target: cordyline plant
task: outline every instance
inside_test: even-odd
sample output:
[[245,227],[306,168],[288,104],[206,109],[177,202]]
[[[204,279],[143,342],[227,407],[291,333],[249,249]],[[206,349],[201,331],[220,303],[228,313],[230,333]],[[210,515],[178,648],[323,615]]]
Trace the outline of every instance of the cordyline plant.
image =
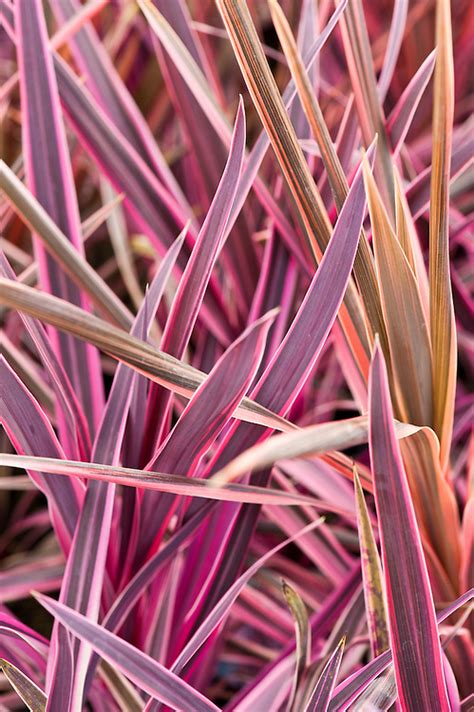
[[473,3],[447,0],[298,0],[1,0],[0,7],[1,208],[0,501],[0,709],[61,712],[139,710],[307,712],[398,709],[411,712],[472,711],[472,594],[474,514],[473,439],[469,440],[472,366],[472,221],[474,129],[470,119]]

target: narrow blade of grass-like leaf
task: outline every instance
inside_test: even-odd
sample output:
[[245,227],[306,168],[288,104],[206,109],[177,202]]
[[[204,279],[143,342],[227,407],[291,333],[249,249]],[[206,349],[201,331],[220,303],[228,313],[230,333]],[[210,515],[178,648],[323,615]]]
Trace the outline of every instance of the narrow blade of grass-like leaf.
[[390,137],[394,159],[398,155],[411,125],[416,110],[431,77],[435,65],[436,57],[436,48],[428,55],[415,74],[401,96],[387,120],[387,129]]
[[[133,369],[180,395],[189,398],[205,379],[205,374],[137,339],[73,305],[52,296],[0,277],[0,303],[28,314],[53,325],[95,345],[118,360],[128,364]],[[235,412],[235,417],[241,418],[253,423],[258,423],[279,430],[287,430],[295,428],[291,423],[257,403],[245,397]]]
[[389,639],[383,585],[382,569],[368,510],[363,491],[356,469],[354,469],[354,480],[357,509],[357,517],[361,557],[361,564],[364,586],[364,593],[371,646],[373,657],[376,657],[389,648]]
[[[16,375],[4,358],[0,354],[0,420],[16,451],[20,453],[37,455],[41,454],[53,457],[63,458],[64,454],[50,423],[38,404]],[[82,489],[71,482],[61,483],[37,472],[33,469],[30,473],[31,478],[47,498],[51,511],[52,520],[56,527],[59,539],[65,550],[69,547],[79,512],[79,494]]]
[[100,665],[99,670],[100,676],[106,680],[108,688],[110,689],[121,710],[128,712],[142,712],[143,708],[143,702],[138,692],[126,678],[110,664],[103,660]]
[[[125,194],[125,203],[133,209],[134,215],[150,237],[161,250],[169,245],[173,238],[173,233],[165,218],[167,213],[173,216],[181,229],[190,217],[174,199],[135,149],[115,127],[94,99],[82,85],[69,67],[59,56],[55,55],[54,64],[61,100],[68,116],[85,146],[99,164],[118,192]],[[139,216],[141,210],[143,215]]]
[[15,666],[5,660],[0,659],[0,668],[5,676],[17,693],[27,708],[33,712],[45,712],[47,699],[45,694],[31,679]]
[[[218,129],[213,123],[185,80],[169,52],[162,45],[157,36],[153,36],[153,42],[168,91],[183,129],[184,138],[190,150],[186,160],[190,170],[194,169],[196,191],[201,198],[201,205],[206,209],[214,197],[215,187],[219,181],[227,155],[229,142],[221,140]],[[227,231],[228,237],[222,253],[221,260],[233,289],[236,306],[240,310],[248,308],[250,301],[250,294],[254,289],[258,274],[255,247],[244,218],[236,222],[234,230]],[[154,0],[153,5],[163,17],[176,38],[181,41],[189,55],[206,78],[210,89],[210,99],[215,101],[221,95],[221,89],[215,76],[216,71],[200,41],[200,37],[194,30],[190,14],[185,2],[170,3],[165,0]],[[213,150],[209,151],[209,145],[213,145]],[[173,41],[174,49],[178,51]],[[247,217],[250,212],[246,209]]]
[[211,481],[165,473],[104,465],[92,462],[88,463],[48,458],[0,453],[0,463],[8,467],[35,469],[56,475],[63,475],[67,478],[78,477],[178,495],[219,500],[225,502],[238,502],[256,504],[281,505],[285,506],[303,504],[315,506],[347,516],[351,516],[347,510],[327,504],[320,500],[296,493],[289,493],[275,489],[238,484],[216,485]]
[[129,239],[125,213],[121,204],[124,196],[118,196],[110,185],[106,179],[101,181],[101,192],[104,202],[103,210],[110,206],[105,216],[108,232],[120,274],[136,310],[138,310],[143,300],[143,292],[136,271],[134,262],[134,258]]
[[394,216],[393,166],[389,149],[382,104],[379,98],[367,26],[365,19],[362,0],[350,0],[340,24],[346,58],[364,143],[367,147],[373,140],[376,134],[378,138],[378,149],[375,169],[378,184],[386,210],[390,216]]
[[[115,487],[104,482],[91,481],[88,486],[76,529],[72,548],[68,558],[61,593],[62,602],[87,616],[90,620],[97,620],[100,604],[109,538],[111,530]],[[97,463],[114,465],[118,463],[132,393],[133,381],[138,375],[122,363],[117,368],[94,444],[91,457]],[[131,333],[134,337],[149,331],[169,276],[183,243],[184,231],[168,252],[152,282],[134,322]],[[75,669],[71,705],[81,706],[84,680],[90,656],[90,650],[82,644],[74,646]],[[57,669],[50,692],[50,710],[56,709],[56,685],[61,686],[61,670]]]
[[402,419],[418,425],[431,425],[432,386],[431,349],[428,333],[428,328],[416,279],[400,244],[394,234],[372,174],[367,173],[365,180],[372,228],[377,270],[381,287],[382,300],[388,332],[394,377],[398,383],[396,404],[399,395],[400,399],[398,416]]
[[[213,476],[213,480],[221,483],[226,482],[252,470],[261,470],[279,460],[309,456],[333,450],[341,450],[363,444],[368,442],[369,426],[367,415],[329,423],[324,423],[299,429],[293,432],[275,436],[246,450]],[[417,427],[395,421],[396,437],[406,437],[418,431]]]
[[[417,432],[400,444],[403,459],[410,487],[411,496],[415,507],[419,529],[423,540],[429,543],[430,548],[434,551],[441,565],[438,570],[437,579],[441,575],[445,581],[444,588],[451,589],[449,595],[443,594],[448,599],[455,596],[459,585],[459,572],[462,553],[459,511],[451,482],[446,478],[440,463],[439,454],[439,441],[431,428],[420,428]],[[439,527],[439,521],[444,521],[444,528]]]
[[[211,123],[216,129],[225,146],[230,144],[230,131],[225,117],[209,86],[203,73],[190,52],[163,16],[149,0],[139,0],[141,8],[155,33],[172,59],[179,72]],[[253,185],[263,205],[267,207],[281,228],[283,234],[291,233],[284,215],[259,177],[258,171],[269,145],[268,136],[264,130],[255,144],[247,159],[240,181],[238,192],[230,218],[227,231],[232,228],[241,210]],[[305,56],[306,67],[308,71],[314,63],[321,49],[334,29],[348,1],[342,0],[319,36],[313,43]],[[305,268],[307,262],[298,243],[293,242],[293,237],[288,246]],[[283,97],[288,109],[291,105],[296,94],[293,82],[289,82]]]
[[392,413],[385,366],[380,349],[377,344],[371,368],[370,391],[370,452],[381,541],[388,606],[389,627],[399,699],[402,706],[408,710],[430,709],[449,710],[440,645],[431,590],[412,502],[398,444],[395,437],[392,422]]
[[340,642],[332,654],[323,670],[306,706],[305,705],[304,712],[326,712],[336,681],[343,655],[345,643],[345,638],[342,638]]
[[[216,363],[208,376],[194,394],[169,435],[148,464],[146,469],[153,469],[193,477],[202,458],[229,420],[236,407],[254,379],[265,349],[267,335],[274,318],[274,313],[269,312],[247,328],[239,338],[226,351]],[[142,502],[141,515],[141,544],[147,549],[159,532],[164,533],[164,527],[172,515],[175,505],[170,497],[155,497],[150,495]]]
[[[115,599],[102,621],[102,626],[113,633],[118,631],[137,602],[147,587],[170,560],[179,553],[180,549],[189,544],[189,538],[196,531],[216,505],[218,501],[211,501],[203,503],[197,511],[171,536],[160,550],[151,556],[128,582],[126,586]],[[89,684],[92,679],[97,661],[97,655],[94,653],[89,666],[85,687],[89,689]]]
[[[350,704],[360,695],[375,678],[388,668],[392,661],[392,651],[388,650],[367,664],[363,669],[356,672],[351,675],[338,685],[332,698],[329,707],[329,712],[338,712],[342,709],[347,709]],[[457,599],[449,606],[437,614],[437,621],[438,625],[448,618],[456,611],[460,608],[468,604],[474,598],[474,589],[471,589]]]
[[202,695],[174,674],[135,647],[69,608],[40,594],[36,594],[38,601],[56,618],[73,633],[92,646],[102,657],[115,666],[126,676],[143,690],[164,703],[178,709],[191,709],[197,712],[206,712],[215,711],[219,709]]
[[60,586],[64,570],[64,560],[62,555],[55,555],[51,556],[46,556],[36,557],[30,562],[9,568],[5,571],[0,572],[0,602],[15,601],[23,598],[27,598],[32,589],[37,589],[43,592],[48,592],[57,590]]
[[199,649],[212,632],[220,623],[226,615],[234,602],[243,588],[264,564],[275,554],[288,544],[296,540],[321,524],[323,520],[319,519],[305,527],[269,551],[259,559],[240,576],[222,597],[203,622],[183,649],[178,657],[173,664],[171,669],[178,674],[181,672],[187,663]]
[[167,540],[163,547],[148,560],[136,573],[116,599],[104,618],[102,625],[113,632],[118,630],[146,587],[150,584],[155,576],[178,551],[187,544],[189,539],[217,505],[217,500],[202,503],[198,510],[174,533]]
[[[240,99],[236,117],[233,138],[225,168],[210,207],[199,233],[175,295],[166,324],[160,346],[162,350],[178,359],[182,358],[198,316],[214,265],[221,249],[227,223],[236,192],[245,149],[245,116],[242,99]],[[159,445],[160,435],[166,428],[171,393],[153,385],[151,385],[147,407],[147,428],[144,436],[149,449],[146,454],[150,457]]]
[[[191,219],[190,234],[195,240],[194,216],[175,203],[174,198],[164,188],[144,160],[117,130],[64,61],[56,54],[55,59],[55,67],[61,99],[68,116],[84,146],[98,164],[117,192],[124,194],[124,205],[144,233],[149,237],[157,251],[162,255],[174,240],[175,227],[170,225],[170,218],[181,230]],[[211,288],[206,295],[204,316],[222,343],[227,344],[231,337],[229,326],[223,314],[223,307],[215,284],[211,281]]]
[[[86,419],[82,408],[75,394],[69,379],[50,342],[43,326],[37,321],[21,313],[21,318],[27,331],[32,339],[48,374],[58,399],[61,403],[61,409],[64,414],[64,427],[60,427],[62,444],[67,454],[76,457],[75,453],[80,453],[81,457],[86,457],[90,451],[90,436]],[[0,253],[0,275],[13,280],[17,279],[15,274],[3,253]]]
[[[217,4],[230,38],[243,75],[259,116],[269,136],[274,151],[298,209],[298,213],[304,227],[310,248],[316,259],[320,258],[328,243],[331,233],[331,227],[325,208],[310,171],[260,44],[256,30],[249,12],[242,0],[217,0]],[[346,337],[351,345],[351,354],[358,364],[362,374],[366,373],[365,359],[367,354],[367,347],[360,305],[354,286],[351,282],[344,302],[348,313],[343,309],[340,315]]]
[[27,189],[10,168],[2,162],[0,173],[0,187],[21,217],[44,243],[45,248],[76,284],[86,292],[97,308],[116,324],[124,328],[129,328],[132,322],[131,314],[123,304],[78,251],[74,249],[65,235],[42,206]]
[[292,688],[287,706],[288,710],[294,710],[298,694],[303,673],[308,664],[311,651],[311,629],[309,625],[307,609],[300,595],[288,584],[282,580],[282,590],[295,622],[296,640],[296,668]]
[[383,104],[391,82],[403,39],[406,25],[408,6],[408,0],[395,0],[392,19],[382,70],[379,77],[377,89],[379,98],[382,104]]
[[[349,186],[323,115],[300,56],[288,22],[277,0],[270,0],[270,7],[274,24],[284,51],[306,115],[321,153],[338,212],[341,210],[349,190]],[[386,330],[384,322],[373,258],[365,233],[362,231],[354,264],[354,275],[360,290],[373,335],[377,332],[386,349]]]
[[124,198],[123,194],[116,194],[110,187],[110,200],[99,208],[81,223],[81,227],[83,238],[86,241],[100,226],[104,224],[117,207],[122,203]]
[[333,324],[347,286],[357,247],[366,204],[362,176],[362,168],[359,167],[325,253],[301,306],[289,330],[254,391],[262,402],[268,401],[273,403],[280,412],[284,413],[291,404],[303,385],[310,370],[314,365],[329,331]]
[[[430,182],[432,174],[432,166],[428,166],[407,186],[406,193],[414,221],[427,211],[430,205]],[[452,149],[450,167],[450,185],[462,173],[471,169],[474,164],[473,151],[474,153],[474,140],[471,127],[469,125],[469,130],[466,136]]]
[[[217,4],[233,45],[234,50],[257,111],[270,139],[294,198],[297,203],[311,249],[315,256],[320,255],[329,241],[331,227],[323,204],[317,191],[300,147],[263,52],[254,26],[246,5],[238,0],[218,0]],[[296,177],[297,167],[302,172]]]
[[[23,139],[26,175],[29,183],[38,200],[67,237],[74,250],[83,253],[77,201],[60,109],[59,98],[48,42],[46,27],[40,0],[32,0],[31,4],[15,3],[15,23],[18,36],[18,55],[23,115]],[[51,331],[53,342],[61,356],[66,370],[82,403],[91,426],[97,425],[103,401],[102,382],[100,375],[98,354],[91,346],[77,343],[67,335]],[[53,260],[45,253],[43,245],[35,237],[35,248],[38,259],[40,279],[45,289],[80,306],[87,306],[78,289],[66,279]]]
[[[251,394],[261,402],[271,404],[279,413],[285,413],[295,401],[315,364],[328,333],[334,322],[351,269],[365,212],[365,200],[361,168],[359,168],[325,254],[294,320],[283,341]],[[245,523],[235,528],[236,535],[232,537],[225,553],[226,563],[222,569],[226,579],[215,586],[215,596],[223,595],[220,586],[225,590],[232,583],[241,565],[253,524],[258,514],[258,509],[243,508],[240,514]],[[253,446],[263,437],[261,431],[250,427],[238,427],[234,425],[229,431],[209,465],[209,472],[221,469],[245,448]],[[228,527],[229,511],[222,511],[222,528]],[[268,482],[269,471],[263,471],[259,484]],[[208,555],[211,561],[215,560],[214,542],[210,542],[211,551]],[[337,295],[335,288],[336,282],[342,290]],[[211,606],[212,598],[206,605]]]
[[[85,78],[87,86],[118,129],[135,149],[144,157],[177,200],[188,209],[186,201],[178,184],[167,164],[143,116],[138,109],[94,29],[92,23],[87,23],[67,41],[70,46],[76,61]],[[71,20],[79,11],[79,4],[74,0],[53,0],[52,6],[55,13],[63,22]]]
[[48,651],[48,641],[44,637],[15,618],[16,617],[5,609],[0,612],[0,630],[2,634],[24,641],[28,645],[32,652],[33,657],[38,663],[38,667],[41,667],[40,661],[46,659]]
[[430,292],[430,328],[433,353],[433,425],[440,441],[441,461],[445,468],[448,461],[453,420],[457,362],[456,353],[456,330],[452,298],[449,259],[449,186],[454,104],[454,79],[450,0],[438,0],[436,7],[436,34],[437,52],[434,83],[432,140],[433,144],[430,203],[430,251],[429,260]]

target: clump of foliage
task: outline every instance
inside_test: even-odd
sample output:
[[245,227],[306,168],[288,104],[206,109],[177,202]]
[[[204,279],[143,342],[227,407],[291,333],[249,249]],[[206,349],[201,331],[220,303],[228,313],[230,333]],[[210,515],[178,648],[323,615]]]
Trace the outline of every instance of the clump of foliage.
[[2,120],[0,302],[2,320],[0,366],[0,505],[3,525],[0,537],[0,708],[43,710],[234,710],[307,712],[398,709],[416,712],[472,709],[472,575],[474,483],[470,429],[472,362],[472,147],[472,3],[443,0],[364,3],[360,0],[87,0],[1,0],[0,103]]

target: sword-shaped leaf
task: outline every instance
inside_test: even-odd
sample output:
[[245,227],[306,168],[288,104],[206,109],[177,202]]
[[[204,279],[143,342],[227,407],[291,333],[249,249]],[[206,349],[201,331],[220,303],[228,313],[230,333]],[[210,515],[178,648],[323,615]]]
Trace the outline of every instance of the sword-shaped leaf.
[[14,665],[0,658],[0,668],[5,676],[29,710],[33,712],[43,712],[46,708],[47,698],[44,692],[26,675]]
[[[23,139],[25,166],[27,181],[38,200],[68,239],[75,250],[82,254],[83,249],[77,200],[60,107],[59,97],[41,1],[36,0],[26,3],[15,3],[15,23],[17,34],[18,55],[23,118]],[[50,330],[55,348],[61,355],[65,369],[71,380],[92,427],[97,425],[103,403],[102,383],[97,352],[88,345],[79,343],[67,335]],[[35,249],[38,261],[40,280],[44,288],[52,293],[80,306],[88,307],[84,297],[45,251],[41,242],[35,237]]]
[[437,0],[436,11],[436,35],[437,53],[434,82],[433,113],[433,151],[431,177],[430,212],[430,254],[429,258],[430,294],[430,326],[433,355],[433,425],[440,441],[442,466],[446,467],[448,461],[454,413],[455,384],[457,367],[456,346],[456,332],[450,275],[449,244],[449,187],[454,105],[454,79],[450,0]]
[[[125,363],[135,370],[176,393],[189,398],[205,379],[206,374],[186,364],[92,315],[77,307],[62,300],[24,285],[0,278],[0,304],[22,311],[93,344],[116,359]],[[256,402],[245,397],[236,410],[234,416],[279,430],[294,429],[291,423]]]
[[321,674],[306,706],[303,712],[326,712],[336,681],[343,655],[345,643],[345,639],[343,637],[329,659]]
[[384,596],[382,569],[368,510],[358,475],[355,467],[354,472],[354,480],[357,508],[357,517],[361,557],[361,565],[363,578],[367,620],[373,657],[376,657],[389,648],[389,643],[386,610]]
[[89,644],[106,660],[116,667],[126,676],[143,690],[157,699],[177,709],[192,710],[199,712],[215,712],[219,709],[191,686],[134,646],[64,605],[37,593],[36,598],[52,615],[77,636]]
[[392,422],[392,412],[385,365],[379,346],[376,345],[372,363],[369,385],[370,411],[370,453],[380,534],[388,608],[388,619],[399,701],[405,710],[434,709],[449,712],[449,706],[443,669],[442,657],[432,595],[416,519],[398,444],[394,434]]

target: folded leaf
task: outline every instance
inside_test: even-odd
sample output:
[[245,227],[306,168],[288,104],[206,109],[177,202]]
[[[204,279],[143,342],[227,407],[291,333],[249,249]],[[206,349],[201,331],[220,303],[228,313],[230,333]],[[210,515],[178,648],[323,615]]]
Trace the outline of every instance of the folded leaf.
[[419,425],[431,425],[432,386],[431,349],[427,325],[417,282],[402,248],[393,231],[372,174],[367,171],[365,179],[374,243],[377,272],[381,289],[382,300],[389,341],[392,366],[392,379],[396,379],[396,386],[392,387],[394,401],[398,406],[397,415],[400,419]]

